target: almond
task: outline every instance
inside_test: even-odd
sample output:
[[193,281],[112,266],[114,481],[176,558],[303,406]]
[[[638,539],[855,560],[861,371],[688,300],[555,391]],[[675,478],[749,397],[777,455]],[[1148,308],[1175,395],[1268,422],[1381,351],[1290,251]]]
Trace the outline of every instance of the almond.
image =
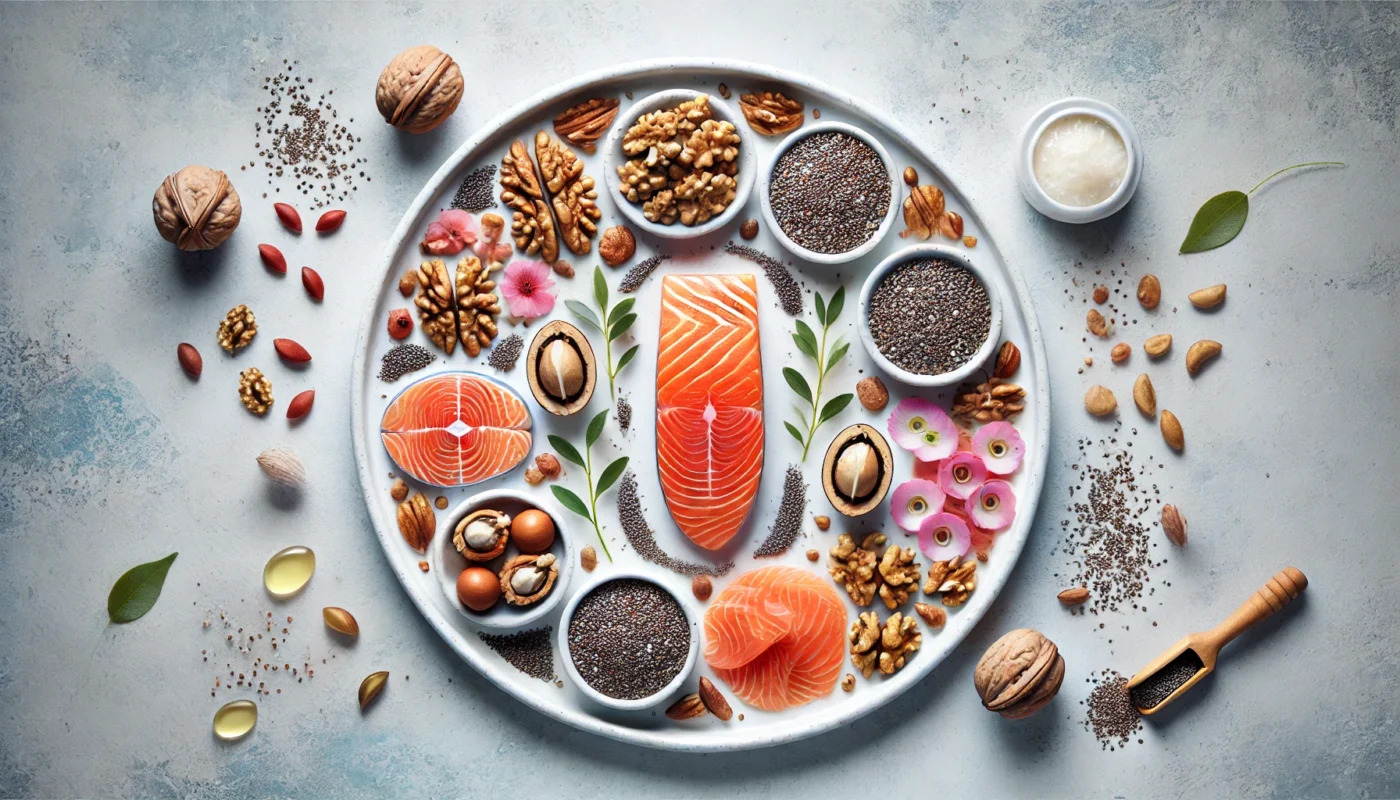
[[305,289],[311,297],[318,301],[324,300],[324,285],[322,279],[316,271],[309,267],[303,267],[302,272],[302,281]]
[[993,373],[994,377],[1005,380],[1013,376],[1019,368],[1021,360],[1021,355],[1019,349],[1014,343],[1007,341],[1001,345],[996,359]]
[[702,676],[699,680],[699,696],[705,708],[723,722],[730,720],[733,714],[731,706],[720,692],[708,678]]
[[682,697],[666,709],[665,713],[668,718],[679,721],[698,717],[708,713],[699,693],[692,693]]
[[712,593],[713,588],[711,579],[706,575],[701,574],[693,576],[692,583],[692,591],[695,597],[703,602],[709,599]]
[[1139,375],[1133,385],[1133,396],[1134,402],[1140,412],[1150,418],[1156,414],[1156,403],[1155,390],[1148,375],[1144,373]]
[[1178,452],[1184,449],[1184,431],[1178,418],[1170,410],[1163,409],[1161,413],[1160,426],[1163,437],[1167,444]]
[[1130,345],[1120,342],[1113,347],[1111,351],[1111,359],[1114,364],[1119,364],[1125,361],[1129,358],[1131,351]]
[[1108,336],[1108,326],[1107,322],[1101,313],[1096,309],[1090,309],[1086,315],[1086,326],[1088,331],[1094,335],[1103,338]]
[[1150,310],[1158,306],[1161,296],[1161,287],[1159,279],[1154,275],[1149,273],[1143,276],[1139,283],[1136,296],[1143,307]]
[[261,260],[267,268],[278,273],[285,274],[287,271],[287,264],[285,258],[279,249],[272,245],[268,244],[258,244],[259,252]]
[[1110,390],[1100,385],[1093,385],[1086,394],[1084,401],[1085,408],[1093,415],[1101,417],[1113,413],[1117,406],[1116,398]]
[[1188,297],[1189,301],[1197,308],[1202,309],[1212,308],[1219,305],[1225,300],[1227,286],[1222,283],[1192,292]]
[[197,380],[202,373],[202,357],[196,348],[188,343],[180,343],[177,348],[177,358],[180,365],[190,378]]
[[362,682],[358,691],[358,701],[362,711],[377,698],[388,682],[389,672],[385,671],[380,671],[367,676]]
[[1187,544],[1186,522],[1185,518],[1174,505],[1167,504],[1162,507],[1162,527],[1169,540],[1178,547],[1183,547]]
[[267,476],[276,482],[285,486],[297,486],[305,482],[305,469],[298,457],[292,451],[282,448],[275,448],[264,451],[256,458],[260,467]]
[[284,203],[274,203],[274,209],[281,223],[288,229],[299,234],[302,230],[302,224],[298,211],[291,205]]
[[323,619],[327,627],[345,636],[354,637],[359,636],[359,626],[352,614],[343,608],[335,607],[324,607],[323,612]]
[[888,391],[879,377],[871,375],[861,379],[856,386],[856,393],[862,406],[871,411],[878,411],[883,409],[887,404],[889,397]]
[[321,215],[315,226],[315,230],[319,233],[326,233],[335,231],[342,225],[346,215],[345,210],[330,210]]
[[1169,334],[1160,334],[1149,337],[1144,344],[1144,350],[1151,358],[1158,358],[1166,354],[1170,348],[1172,343],[1172,336]]
[[1066,606],[1073,606],[1082,604],[1088,600],[1090,596],[1089,590],[1084,587],[1074,587],[1060,592],[1057,596],[1059,601]]
[[598,563],[596,553],[593,547],[591,545],[583,547],[580,553],[580,564],[583,569],[588,572],[592,572],[596,567]]
[[1186,367],[1189,374],[1193,376],[1197,375],[1206,362],[1219,355],[1223,349],[1221,343],[1210,340],[1200,340],[1191,345],[1186,354]]
[[284,359],[290,362],[297,363],[309,362],[312,357],[304,347],[295,341],[287,338],[276,338],[273,343],[276,352]]
[[305,390],[294,397],[288,405],[286,417],[292,420],[300,419],[305,416],[311,409],[314,402],[315,390]]

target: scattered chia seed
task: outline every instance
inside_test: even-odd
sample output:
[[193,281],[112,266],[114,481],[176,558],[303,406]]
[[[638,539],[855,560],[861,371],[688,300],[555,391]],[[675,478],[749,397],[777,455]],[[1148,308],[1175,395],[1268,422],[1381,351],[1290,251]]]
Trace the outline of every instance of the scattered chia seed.
[[400,344],[389,350],[382,358],[379,379],[386,382],[393,382],[407,374],[421,369],[433,363],[435,356],[424,347],[414,344]]
[[678,560],[665,553],[655,541],[655,535],[646,520],[639,498],[636,476],[628,470],[620,481],[617,496],[618,513],[626,538],[638,555],[644,559],[683,575],[709,574],[718,577],[727,573],[735,564],[731,561],[717,567]]
[[634,293],[661,263],[672,258],[670,254],[659,254],[646,259],[633,267],[628,271],[619,285],[618,290],[623,293]]
[[900,265],[888,273],[872,293],[869,309],[869,328],[878,349],[890,362],[909,372],[922,375],[938,375],[956,370],[973,357],[986,340],[990,331],[991,305],[985,288],[971,272],[945,259],[923,259]]
[[517,334],[510,334],[497,342],[493,347],[487,361],[488,365],[497,370],[505,372],[511,371],[516,365],[523,348],[523,339]]
[[1148,709],[1154,708],[1165,700],[1203,668],[1203,662],[1195,651],[1188,648],[1165,666],[1130,690],[1130,699],[1135,708]]
[[729,241],[725,248],[725,252],[750,260],[762,266],[768,278],[777,293],[780,304],[784,312],[792,316],[799,316],[803,310],[803,297],[801,289],[783,263],[756,249]]
[[692,633],[683,609],[672,595],[651,582],[632,579],[619,579],[600,584],[580,601],[570,621],[568,635],[569,655],[579,674],[589,686],[609,697],[626,700],[650,697],[665,688],[682,669],[689,655]]
[[1095,686],[1087,700],[1080,703],[1087,706],[1083,723],[1086,730],[1091,730],[1103,748],[1112,751],[1127,744],[1133,734],[1142,730],[1141,716],[1132,704],[1127,688],[1127,678],[1113,670],[1104,670],[1089,679]]
[[887,167],[877,152],[863,141],[835,131],[811,134],[787,150],[775,165],[769,191],[770,204],[775,219],[784,234],[798,245],[816,253],[833,254],[849,252],[866,243],[880,227],[890,207],[892,196],[892,184]]
[[521,672],[531,677],[548,682],[555,680],[554,659],[551,626],[504,635],[479,632],[478,636],[488,647]]
[[807,502],[806,486],[802,479],[802,474],[798,466],[790,464],[786,473],[782,498],[777,516],[768,536],[754,554],[755,557],[777,556],[787,551],[800,535]]
[[[270,97],[256,109],[262,120],[255,123],[255,148],[268,174],[268,183],[275,193],[280,193],[280,178],[289,177],[298,180],[291,192],[304,196],[318,209],[346,199],[358,188],[354,184],[356,177],[366,178],[362,166],[367,159],[350,156],[360,139],[337,121],[338,114],[328,99],[334,90],[312,95],[313,79],[293,75],[298,61],[282,60],[283,69],[264,79],[264,89]],[[251,162],[246,166],[255,167],[257,162]]]
[[474,212],[478,212],[495,206],[494,181],[497,167],[493,164],[472,170],[464,177],[451,202],[451,208]]
[[617,399],[616,406],[616,414],[619,425],[622,432],[626,433],[630,427],[632,416],[632,408],[629,401],[624,396]]

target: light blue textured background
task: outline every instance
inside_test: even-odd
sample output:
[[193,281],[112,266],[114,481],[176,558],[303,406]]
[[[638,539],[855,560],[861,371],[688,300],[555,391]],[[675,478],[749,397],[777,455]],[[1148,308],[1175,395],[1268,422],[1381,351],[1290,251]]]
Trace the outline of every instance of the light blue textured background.
[[[729,796],[1394,796],[1400,793],[1400,623],[1396,397],[1400,265],[1400,5],[1150,4],[705,3],[677,6],[657,23],[654,4],[580,2],[474,5],[0,4],[0,796]],[[849,728],[783,749],[694,757],[634,749],[556,726],[479,680],[420,620],[385,566],[361,505],[346,423],[352,337],[385,239],[432,170],[478,125],[519,100],[588,69],[668,55],[733,57],[808,73],[890,111],[950,166],[1032,290],[1050,353],[1055,432],[1043,509],[1015,576],[970,640],[913,692]],[[1082,298],[1095,274],[1119,266],[1163,276],[1180,355],[1195,337],[1224,341],[1225,356],[1194,382],[1179,369],[1153,372],[1186,423],[1190,449],[1161,473],[1161,488],[1191,519],[1191,546],[1162,570],[1153,627],[1067,616],[1054,600],[1068,559],[1055,551],[1078,438],[1103,433],[1078,407],[1086,385],[1104,381],[1126,402],[1132,371],[1109,371],[1104,347],[1082,376]],[[285,56],[330,89],[370,160],[346,229],[322,243],[305,236],[290,259],[318,266],[328,285],[327,303],[308,312],[294,276],[272,292],[253,245],[276,234],[259,178],[231,166],[249,160],[262,79]],[[1134,202],[1111,221],[1081,229],[1052,224],[1035,214],[1016,193],[1009,155],[1021,124],[1038,106],[1069,93],[1101,97],[1128,112],[1144,139],[1148,171]],[[1287,562],[1313,579],[1303,603],[1231,648],[1216,677],[1124,751],[1106,753],[1080,726],[1088,672],[1110,666],[1129,674],[1178,635],[1210,626]],[[296,616],[291,652],[329,659],[312,680],[265,699],[256,734],[230,747],[209,736],[214,668],[198,654],[223,636],[200,625],[220,608],[249,623],[270,609]],[[213,347],[212,329],[229,305],[255,299],[261,319],[297,326],[317,361],[305,376],[269,364],[280,387],[315,383],[317,408],[298,429],[243,413],[230,390],[236,368]],[[195,161],[226,167],[245,198],[245,221],[227,248],[183,260],[151,228],[149,197],[165,173]],[[970,669],[986,644],[1013,626],[1037,627],[1059,643],[1069,665],[1064,690],[1044,713],[1014,725],[979,709]],[[371,85],[394,52],[425,40],[451,51],[469,78],[461,109],[437,133],[405,139],[375,119]],[[1320,158],[1346,160],[1347,169],[1296,175],[1260,191],[1242,237],[1207,255],[1175,255],[1194,209],[1216,191],[1247,188],[1277,166]],[[123,569],[174,550],[182,552],[156,610],[133,626],[105,627],[104,596]],[[262,597],[257,577],[267,555],[292,541],[314,545],[321,561],[312,592],[275,608]],[[277,442],[297,448],[313,477],[300,504],[269,498],[251,456]],[[352,594],[365,637],[350,649],[327,640],[316,610]],[[368,715],[353,703],[359,678],[378,668],[393,671],[392,687]],[[1227,307],[1212,316],[1190,311],[1185,292],[1221,280],[1231,286]],[[180,375],[172,351],[182,339],[201,343],[207,370],[197,385]],[[1139,453],[1165,453],[1153,434],[1136,438]]]

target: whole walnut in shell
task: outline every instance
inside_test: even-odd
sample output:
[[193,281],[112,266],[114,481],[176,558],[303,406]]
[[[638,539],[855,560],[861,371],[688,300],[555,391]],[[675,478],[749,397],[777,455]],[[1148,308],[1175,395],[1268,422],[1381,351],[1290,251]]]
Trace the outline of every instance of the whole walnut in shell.
[[430,44],[411,47],[397,55],[381,73],[376,89],[376,104],[383,118],[396,128],[413,133],[427,132],[438,126],[456,110],[463,93],[464,83],[461,71],[450,56]]
[[210,250],[225,241],[237,226],[241,217],[241,201],[224,172],[200,165],[190,165],[168,176],[156,190],[153,201],[153,212],[155,223],[162,237],[185,251]]
[[1021,719],[1036,713],[1050,701],[1058,691],[1064,678],[1065,664],[1055,644],[1033,629],[1017,629],[1006,634],[995,642],[982,656],[975,668],[974,683],[985,707],[1009,719]]

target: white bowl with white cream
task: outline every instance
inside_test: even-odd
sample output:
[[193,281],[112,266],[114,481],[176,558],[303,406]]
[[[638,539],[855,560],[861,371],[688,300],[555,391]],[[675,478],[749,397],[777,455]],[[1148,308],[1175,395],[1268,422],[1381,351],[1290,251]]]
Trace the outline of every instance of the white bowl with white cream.
[[1116,107],[1090,98],[1070,97],[1047,105],[1034,115],[1023,130],[1016,162],[1018,181],[1023,194],[1031,205],[1047,217],[1066,223],[1085,223],[1104,219],[1122,209],[1134,194],[1143,170],[1142,145],[1130,121]]

